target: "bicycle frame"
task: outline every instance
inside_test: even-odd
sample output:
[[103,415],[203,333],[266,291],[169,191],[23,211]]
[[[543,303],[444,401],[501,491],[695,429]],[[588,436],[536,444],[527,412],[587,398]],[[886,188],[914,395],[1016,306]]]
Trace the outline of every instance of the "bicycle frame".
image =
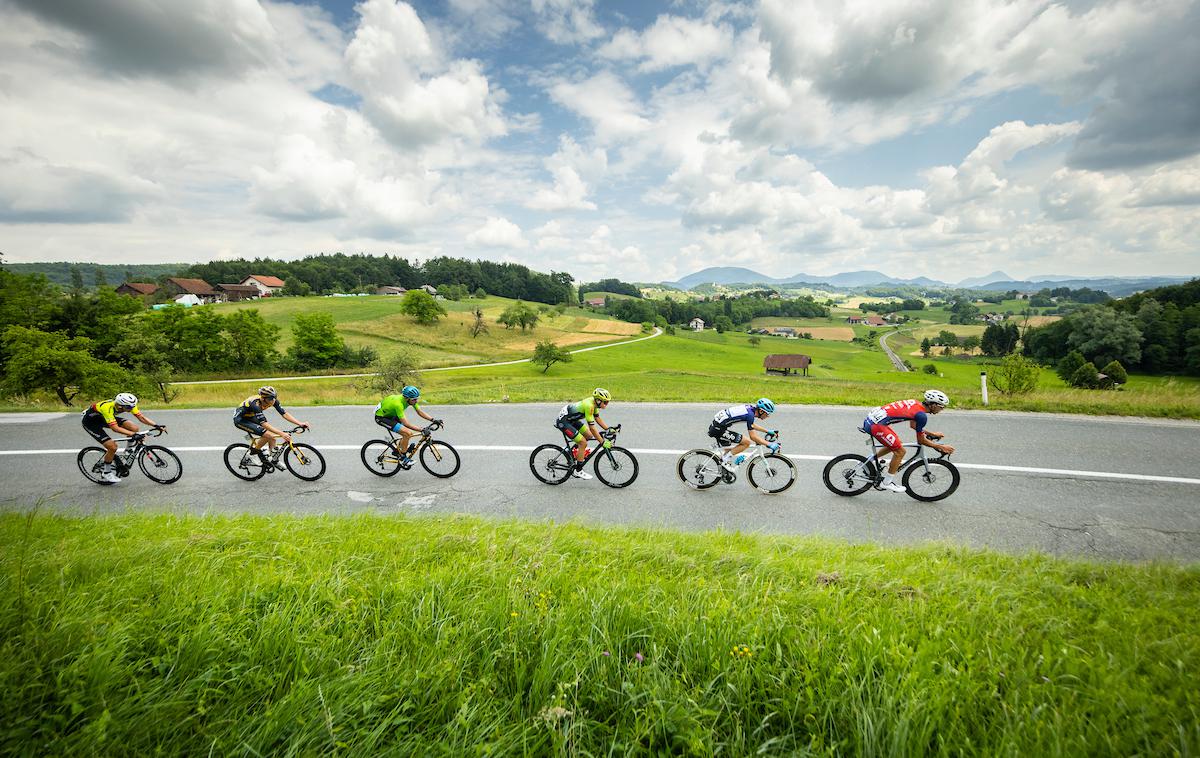
[[[443,425],[437,422],[433,422],[417,433],[412,436],[417,436],[421,439],[411,443],[413,446],[410,460],[415,461],[422,448],[428,445],[431,439],[432,432],[440,429]],[[390,428],[385,428],[388,434],[391,448],[398,458],[407,454],[407,450],[401,451],[397,445],[400,435],[396,433]],[[435,446],[432,450],[435,458],[440,461],[442,456]]]
[[125,446],[117,451],[114,456],[114,463],[119,461],[125,469],[132,469],[132,465],[139,453],[145,445],[144,441],[147,436],[160,437],[163,433],[160,427],[153,427],[145,432],[136,433],[125,440]]
[[[928,471],[927,461],[931,459],[927,452],[928,446],[918,443],[906,443],[901,446],[906,449],[912,448],[917,450],[919,455],[911,456],[902,461],[897,473],[907,468],[917,465],[918,463]],[[881,447],[873,435],[868,434],[868,443],[872,449],[872,455],[863,465],[874,461],[877,465],[876,482],[882,478],[886,456],[882,458],[877,457],[878,452]],[[938,459],[946,457],[944,453],[940,453],[935,457]]]
[[596,444],[586,450],[585,457],[581,460],[577,460],[574,455],[575,444],[572,438],[568,437],[564,431],[563,434],[565,441],[564,450],[575,464],[576,468],[582,469],[591,459],[595,455],[597,451],[605,449],[602,443],[606,440],[611,442],[615,440],[622,427],[618,424],[602,431],[600,435],[601,439],[596,441]]
[[[275,445],[273,446],[268,444],[269,451],[269,460],[273,466],[277,466],[285,448],[285,445]],[[307,460],[302,451],[296,448],[293,444],[291,439],[286,439],[287,445],[302,464],[307,464]],[[304,433],[305,427],[297,426],[287,432],[289,437],[296,434]],[[251,443],[251,450],[255,449],[253,443],[262,438],[246,432],[246,437]]]

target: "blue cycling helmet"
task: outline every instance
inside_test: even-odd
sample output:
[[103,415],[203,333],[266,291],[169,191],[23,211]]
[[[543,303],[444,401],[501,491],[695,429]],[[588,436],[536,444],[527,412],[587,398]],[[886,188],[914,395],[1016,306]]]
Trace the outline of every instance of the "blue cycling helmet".
[[774,413],[775,409],[774,403],[769,398],[760,398],[756,404],[756,408],[768,414]]
[[416,386],[408,385],[403,388],[401,393],[406,399],[413,400],[420,398],[420,391]]

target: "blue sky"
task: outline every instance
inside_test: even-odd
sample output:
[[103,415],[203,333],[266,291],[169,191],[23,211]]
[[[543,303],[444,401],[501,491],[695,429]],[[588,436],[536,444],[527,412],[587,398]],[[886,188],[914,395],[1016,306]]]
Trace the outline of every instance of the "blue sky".
[[149,15],[139,0],[12,0],[0,6],[6,118],[0,121],[0,246],[7,260],[184,261],[240,256],[294,257],[336,250],[427,257],[442,254],[516,261],[585,278],[611,274],[638,281],[670,280],[710,265],[742,265],[776,276],[865,269],[952,281],[1001,269],[1015,275],[1200,275],[1200,12],[1195,1],[1170,0],[1062,5],[1038,0],[615,2],[592,0],[375,0],[304,3],[234,0],[170,4]]

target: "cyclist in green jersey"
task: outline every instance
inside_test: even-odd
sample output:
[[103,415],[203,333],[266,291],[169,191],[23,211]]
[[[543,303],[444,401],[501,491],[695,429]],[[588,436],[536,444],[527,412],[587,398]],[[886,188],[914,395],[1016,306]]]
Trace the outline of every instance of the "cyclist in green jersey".
[[422,432],[422,428],[408,423],[403,416],[410,407],[422,418],[431,422],[438,421],[421,409],[419,400],[420,392],[416,386],[408,385],[402,389],[401,393],[385,397],[375,409],[375,422],[400,435],[400,443],[397,447],[402,451],[401,464],[409,463],[409,448],[411,436]]
[[581,479],[592,479],[591,475],[583,471],[579,462],[585,460],[588,438],[599,441],[606,449],[612,446],[611,441],[602,438],[592,427],[597,426],[604,430],[609,429],[599,416],[599,411],[607,407],[611,399],[611,395],[605,388],[594,388],[591,396],[575,403],[570,403],[563,407],[556,420],[555,425],[567,438],[575,443],[574,454],[576,465],[571,473],[573,477]]

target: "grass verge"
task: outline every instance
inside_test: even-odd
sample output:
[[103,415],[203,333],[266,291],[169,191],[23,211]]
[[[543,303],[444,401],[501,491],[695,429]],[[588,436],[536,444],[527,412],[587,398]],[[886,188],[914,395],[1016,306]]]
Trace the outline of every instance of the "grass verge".
[[99,518],[0,516],[0,685],[0,754],[587,754],[639,752],[714,754],[1076,755],[1193,754],[1200,749],[1200,713],[1193,693],[1200,659],[1200,569],[1160,565],[1107,565],[939,547],[887,549],[814,539],[586,528],[578,525],[499,523],[473,519],[126,516]]

